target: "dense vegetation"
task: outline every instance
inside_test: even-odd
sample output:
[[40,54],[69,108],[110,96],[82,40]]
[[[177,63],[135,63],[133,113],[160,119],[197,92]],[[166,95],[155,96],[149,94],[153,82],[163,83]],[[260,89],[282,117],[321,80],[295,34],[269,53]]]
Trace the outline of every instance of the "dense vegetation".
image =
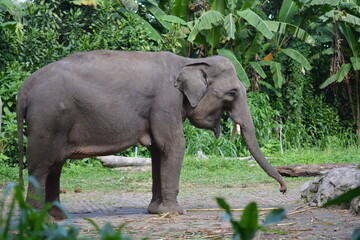
[[[0,160],[15,164],[17,157],[17,145],[15,111],[16,94],[20,85],[31,73],[45,65],[75,52],[99,49],[155,51],[165,50],[189,57],[201,57],[219,54],[229,57],[234,63],[239,78],[249,90],[249,100],[260,144],[267,155],[293,149],[347,147],[359,144],[360,128],[359,72],[360,66],[360,11],[358,0],[343,1],[307,0],[262,1],[252,0],[165,1],[97,0],[38,0],[15,4],[9,0],[0,0],[0,95],[3,101],[3,121],[0,142]],[[225,115],[222,124],[223,137],[217,140],[207,131],[196,129],[186,122],[187,154],[193,154],[200,150],[207,155],[238,156],[247,154],[241,139],[238,135],[233,142],[229,141],[233,123]]]

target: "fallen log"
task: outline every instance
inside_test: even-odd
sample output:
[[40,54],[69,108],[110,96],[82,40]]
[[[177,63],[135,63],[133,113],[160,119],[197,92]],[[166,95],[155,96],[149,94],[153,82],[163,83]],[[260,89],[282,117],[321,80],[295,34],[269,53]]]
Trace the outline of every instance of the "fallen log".
[[328,163],[324,164],[312,164],[298,165],[280,166],[276,166],[275,168],[278,173],[283,176],[292,177],[308,177],[321,175],[324,171],[333,169],[334,168],[343,168],[341,167],[355,168],[359,165],[358,164],[352,163]]
[[138,166],[151,165],[151,159],[149,158],[130,157],[126,157],[110,155],[111,156],[100,156],[96,158],[99,159],[104,166],[109,167],[119,167]]

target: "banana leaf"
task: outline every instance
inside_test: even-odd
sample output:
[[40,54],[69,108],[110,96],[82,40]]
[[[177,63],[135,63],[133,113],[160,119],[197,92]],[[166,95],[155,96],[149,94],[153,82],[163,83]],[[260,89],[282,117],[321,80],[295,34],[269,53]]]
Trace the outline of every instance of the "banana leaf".
[[210,29],[214,27],[219,26],[223,24],[224,19],[223,15],[219,12],[214,10],[210,10],[201,15],[200,18],[195,20],[195,23],[188,37],[188,41],[193,42],[200,31]]
[[249,9],[248,9],[241,11],[237,11],[238,15],[243,18],[251,25],[260,32],[267,38],[270,39],[274,37],[273,33],[271,31],[267,25],[261,18],[261,17],[251,10]]
[[305,69],[310,70],[312,68],[310,64],[306,58],[299,52],[297,50],[288,48],[289,49],[281,49],[281,53],[282,52],[288,56],[301,64]]
[[309,44],[315,44],[315,41],[313,37],[304,30],[294,25],[283,22],[273,21],[265,21],[266,24],[272,32],[276,32],[282,34],[291,34],[295,37]]

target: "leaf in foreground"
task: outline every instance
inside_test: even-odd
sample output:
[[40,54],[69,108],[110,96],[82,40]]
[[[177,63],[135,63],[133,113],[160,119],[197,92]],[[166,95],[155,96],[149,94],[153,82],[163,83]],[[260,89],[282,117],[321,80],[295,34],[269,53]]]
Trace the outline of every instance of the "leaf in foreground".
[[352,199],[357,197],[360,196],[360,186],[359,186],[355,188],[350,190],[339,196],[329,201],[323,205],[323,207],[327,207],[329,206],[336,205],[348,202],[352,200]]

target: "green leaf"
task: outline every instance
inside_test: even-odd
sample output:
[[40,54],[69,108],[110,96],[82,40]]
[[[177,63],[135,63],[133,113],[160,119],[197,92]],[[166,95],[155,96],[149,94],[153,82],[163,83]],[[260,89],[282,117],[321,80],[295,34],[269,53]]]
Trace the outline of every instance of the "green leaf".
[[335,10],[331,10],[333,11],[326,12],[324,16],[328,18],[331,18],[335,20],[336,21],[340,21],[348,23],[354,25],[358,27],[360,26],[360,18],[349,13],[344,11]]
[[272,21],[265,21],[266,24],[272,32],[276,32],[282,34],[291,34],[295,37],[309,44],[315,44],[315,41],[313,37],[304,30],[294,25],[282,22]]
[[273,86],[268,83],[264,81],[258,80],[258,83],[264,86],[270,90],[274,92],[277,97],[281,97],[283,95],[278,91],[273,87]]
[[351,28],[348,24],[344,23],[341,23],[337,26],[339,26],[339,28],[345,37],[347,41],[347,42],[350,47],[352,51],[352,54],[356,57],[358,56],[359,52],[360,44],[358,44],[358,43]]
[[348,191],[343,194],[325,203],[322,207],[326,207],[334,205],[336,205],[349,202],[353,199],[359,196],[360,196],[360,186],[357,187]]
[[253,61],[258,53],[262,51],[264,52],[263,46],[264,47],[263,43],[264,37],[260,32],[257,32],[254,39],[253,39],[250,47],[246,50],[244,58],[244,63],[248,63],[249,61]]
[[311,1],[306,3],[306,5],[310,6],[317,5],[328,5],[335,6],[339,5],[340,1],[338,0],[311,0]]
[[258,224],[258,214],[257,205],[255,202],[251,202],[246,206],[241,218],[240,223],[244,230],[241,236],[242,239],[253,239],[259,227]]
[[337,80],[337,74],[335,74],[329,77],[329,78],[324,81],[326,82],[324,82],[319,86],[321,90],[322,89],[326,87]]
[[255,71],[261,76],[259,77],[266,78],[266,75],[261,66],[258,62],[250,62],[250,64]]
[[231,211],[230,207],[227,202],[226,202],[224,198],[216,198],[217,203],[220,207],[224,209],[226,213],[231,215]]
[[230,60],[234,65],[237,75],[240,80],[245,86],[246,87],[250,87],[250,82],[246,73],[243,67],[236,57],[233,52],[227,49],[223,48],[224,49],[217,49],[217,53],[230,59]]
[[189,17],[189,11],[188,6],[190,2],[190,0],[175,0],[174,5],[172,9],[172,15],[179,17],[185,21],[188,21]]
[[261,61],[258,63],[262,66],[270,66],[271,73],[273,74],[273,79],[275,88],[281,88],[282,84],[283,86],[284,80],[283,75],[281,71],[281,63],[272,61]]
[[0,5],[4,5],[5,6],[9,9],[13,9],[17,6],[10,0],[0,0]]
[[292,23],[294,15],[297,14],[298,10],[298,8],[294,1],[290,0],[284,0],[281,6],[279,14],[279,21],[281,22]]
[[256,13],[249,9],[241,11],[237,11],[238,15],[245,19],[247,22],[264,35],[265,37],[269,39],[273,38],[274,35],[273,34],[267,25],[261,18],[261,17],[256,14]]
[[223,24],[224,17],[223,16],[220,12],[213,10],[211,10],[201,15],[199,19],[195,20],[195,23],[189,35],[188,40],[188,41],[193,42],[200,31],[210,29],[220,25]]
[[336,81],[339,82],[343,81],[343,80],[350,70],[352,66],[351,64],[344,64],[340,67],[339,71],[335,74],[329,77],[325,82],[320,85],[321,90],[322,89],[326,87],[332,83]]
[[0,23],[0,27],[7,28],[13,31],[14,31],[17,23],[16,21],[9,21],[5,22],[1,24]]
[[331,47],[328,48],[323,51],[312,56],[311,57],[310,59],[312,60],[317,59],[319,59],[320,56],[325,55],[330,55],[334,54],[334,49]]
[[180,18],[176,16],[170,15],[165,15],[161,17],[160,20],[162,21],[166,21],[172,23],[184,25],[187,25],[187,22]]
[[242,5],[241,9],[239,10],[245,10],[251,8],[256,4],[257,0],[245,0]]
[[223,0],[213,0],[212,4],[211,5],[211,10],[215,10],[221,13],[221,14],[225,14],[225,1]]
[[359,71],[360,69],[360,57],[351,57],[350,59],[354,70]]
[[218,27],[213,27],[207,31],[201,32],[203,33],[199,35],[204,35],[206,39],[206,43],[210,45],[211,47],[209,50],[208,55],[211,56],[213,55],[215,47],[217,46],[222,36],[221,32],[222,30],[222,28]]
[[285,53],[288,56],[301,64],[305,69],[310,70],[312,68],[310,64],[306,58],[299,52],[297,50],[288,48],[289,49],[281,49],[281,52]]
[[350,64],[343,64],[340,68],[338,73],[337,74],[337,82],[339,82],[343,81],[343,80],[348,73],[352,67],[352,65]]
[[356,229],[355,229],[352,235],[351,240],[359,240],[360,238],[360,227]]
[[266,217],[264,222],[263,222],[262,226],[265,226],[269,224],[276,223],[280,222],[281,221],[286,217],[286,213],[284,209],[283,208],[279,208],[279,209],[272,210]]
[[282,84],[284,83],[284,79],[281,70],[281,64],[277,62],[273,62],[275,63],[271,65],[271,71],[273,74],[273,78],[275,85],[276,88],[281,88]]
[[235,32],[236,30],[234,18],[232,13],[231,13],[225,17],[224,22],[224,27],[226,32],[229,39],[235,39]]
[[157,3],[154,3],[156,2],[149,0],[145,0],[147,1],[139,1],[140,3],[144,5],[149,12],[157,19],[164,28],[169,29],[171,26],[170,22],[165,21],[160,20],[166,15],[161,8],[158,7]]

